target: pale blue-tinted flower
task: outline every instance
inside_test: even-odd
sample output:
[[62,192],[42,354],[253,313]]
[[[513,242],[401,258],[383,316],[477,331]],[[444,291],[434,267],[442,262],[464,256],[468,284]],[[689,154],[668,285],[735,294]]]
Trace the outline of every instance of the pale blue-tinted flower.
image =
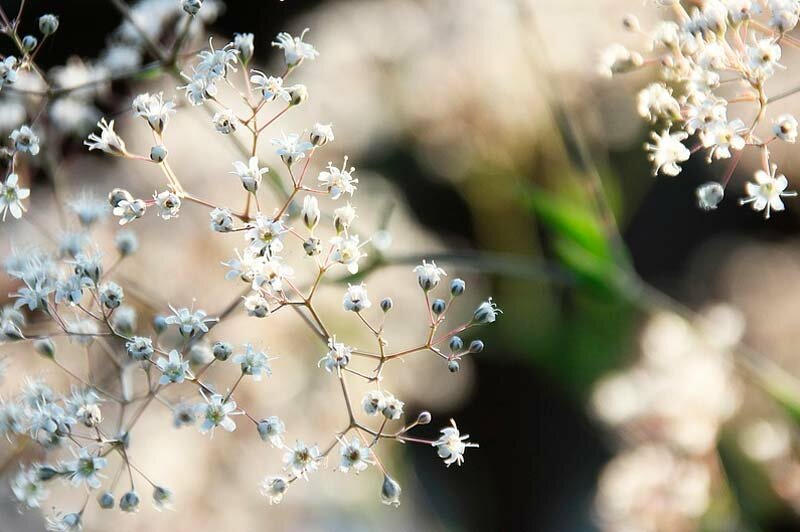
[[134,336],[130,341],[126,342],[126,346],[129,356],[133,359],[139,361],[144,360],[153,354],[154,350],[152,340],[148,337]]
[[7,212],[11,212],[12,217],[19,219],[26,210],[21,201],[26,198],[31,194],[29,189],[19,187],[18,182],[18,175],[14,173],[10,173],[6,179],[5,183],[0,184],[0,212],[3,221],[5,221]]
[[448,467],[454,463],[461,465],[464,460],[463,456],[467,447],[478,447],[478,444],[466,442],[470,435],[461,435],[456,425],[455,421],[451,419],[451,426],[442,429],[440,438],[431,444],[438,449],[437,450],[439,457],[444,459],[445,463]]
[[285,60],[286,64],[291,67],[298,66],[304,59],[314,59],[320,54],[312,45],[303,41],[304,36],[309,31],[307,27],[299,37],[292,37],[292,35],[286,32],[279,33],[272,45],[284,50]]
[[57,282],[56,287],[55,300],[57,304],[61,304],[66,303],[72,305],[78,305],[83,297],[83,288],[89,286],[93,286],[91,280],[81,275],[73,275]]
[[270,504],[275,504],[280,503],[289,485],[288,481],[285,477],[279,476],[271,476],[264,479],[260,484],[260,493],[269,499]]
[[428,291],[436,287],[440,282],[442,276],[446,275],[446,272],[441,268],[437,267],[433,260],[429,263],[423,260],[422,264],[415,267],[413,271],[417,274],[418,283],[423,290]]
[[33,467],[26,469],[22,469],[11,479],[11,490],[18,502],[30,508],[39,508],[48,495],[48,493],[43,484],[39,479],[37,469]]
[[75,487],[85,484],[87,488],[96,489],[100,487],[101,483],[99,471],[107,465],[107,460],[102,457],[90,455],[86,448],[82,448],[75,460],[65,464],[67,470],[71,485]]
[[282,132],[282,137],[273,139],[270,142],[277,147],[276,152],[287,166],[292,166],[298,161],[306,157],[305,151],[312,150],[313,146],[310,142],[304,141],[300,141],[300,135],[293,133],[287,135]]
[[243,374],[253,376],[253,380],[260,381],[262,374],[271,375],[271,370],[268,364],[269,359],[265,352],[261,351],[256,351],[254,347],[249,343],[244,345],[245,352],[234,356],[232,360],[235,363],[240,365]]
[[245,233],[245,238],[253,249],[257,251],[264,251],[270,255],[278,253],[283,249],[282,236],[289,230],[282,221],[273,219],[263,214],[257,214],[255,221]]
[[176,349],[169,352],[168,358],[160,357],[156,364],[162,372],[159,382],[162,386],[171,383],[180,383],[184,381],[186,377],[189,365],[189,361],[184,361],[182,356]]
[[15,129],[11,134],[9,138],[14,142],[15,149],[20,152],[27,152],[34,156],[38,154],[40,149],[39,138],[28,125],[22,125],[19,129]]
[[316,445],[310,447],[300,440],[298,440],[293,449],[288,449],[283,458],[285,469],[290,471],[293,475],[308,480],[308,473],[318,470],[319,462],[321,458],[319,449]]
[[81,514],[76,512],[72,512],[70,513],[57,513],[56,515],[47,517],[46,530],[50,532],[80,532],[82,529],[82,521]]
[[290,93],[283,85],[283,78],[274,76],[268,76],[262,72],[257,70],[252,70],[250,81],[254,89],[260,92],[265,101],[272,101],[279,98],[288,103],[291,99]]
[[229,432],[235,431],[236,426],[235,422],[230,416],[236,414],[236,403],[230,400],[226,401],[222,395],[218,394],[214,394],[210,397],[206,397],[206,402],[197,405],[197,415],[202,416],[204,420],[200,427],[201,433],[211,433],[212,437],[215,428],[220,427]]
[[328,190],[332,199],[336,200],[344,194],[348,194],[352,196],[356,189],[355,183],[359,180],[351,175],[355,171],[355,167],[351,167],[347,170],[348,157],[345,155],[343,164],[341,168],[337,168],[329,162],[327,170],[319,173],[318,180],[322,187]]
[[481,303],[474,312],[473,316],[473,320],[475,323],[482,324],[493,323],[496,319],[498,314],[503,313],[492,300],[490,297],[488,300]]
[[132,490],[125,493],[120,499],[119,504],[119,508],[123,511],[129,513],[134,513],[138,511],[139,507],[140,499],[136,491]]
[[349,472],[350,468],[354,469],[356,473],[362,472],[370,465],[374,465],[375,462],[371,459],[371,449],[365,445],[356,437],[353,437],[349,443],[344,437],[340,441],[340,461],[339,470],[345,473]]
[[349,363],[353,349],[340,342],[336,342],[335,337],[329,338],[328,343],[329,350],[323,358],[319,361],[318,366],[324,365],[325,369],[329,372],[333,372],[335,368],[345,368]]
[[166,318],[166,323],[170,325],[177,325],[180,334],[186,338],[191,338],[201,333],[205,333],[209,330],[206,324],[211,322],[215,322],[217,319],[210,318],[206,318],[207,314],[202,310],[193,311],[185,307],[178,310],[170,305],[173,315]]
[[4,85],[10,85],[16,82],[18,78],[17,69],[17,59],[13,56],[8,56],[4,58],[6,59],[0,60],[0,89],[1,91]]
[[283,435],[285,432],[285,424],[278,416],[271,416],[257,423],[257,428],[259,435],[263,441],[269,441],[274,447],[281,448],[283,447]]

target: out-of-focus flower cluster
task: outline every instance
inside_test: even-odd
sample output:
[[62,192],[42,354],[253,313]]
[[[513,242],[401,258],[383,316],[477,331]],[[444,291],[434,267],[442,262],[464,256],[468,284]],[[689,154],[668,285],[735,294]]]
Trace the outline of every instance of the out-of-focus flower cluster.
[[800,40],[792,35],[800,16],[800,2],[792,0],[705,0],[699,2],[656,1],[663,8],[664,18],[655,28],[644,30],[632,14],[623,21],[627,29],[645,38],[647,52],[643,54],[620,45],[613,45],[604,50],[600,64],[601,73],[608,76],[647,67],[657,69],[660,80],[652,83],[640,92],[637,99],[638,113],[653,125],[652,141],[645,146],[655,174],[675,176],[681,172],[682,166],[694,153],[703,152],[708,163],[726,159],[726,167],[719,182],[709,182],[697,187],[696,196],[699,207],[706,210],[715,209],[721,202],[742,155],[747,149],[760,152],[761,166],[746,184],[740,203],[762,212],[767,219],[772,212],[784,210],[783,198],[797,196],[796,192],[788,190],[789,182],[773,160],[770,145],[777,142],[795,143],[798,135],[798,121],[792,114],[770,112],[770,104],[797,93],[800,87],[779,93],[770,87],[775,76],[791,76],[781,62],[784,49],[800,47]]
[[622,451],[606,467],[600,476],[596,505],[598,518],[604,529],[649,531],[668,530],[692,530],[708,508],[720,474],[716,453],[717,440],[721,426],[736,413],[740,403],[741,386],[736,377],[730,351],[738,343],[743,331],[742,318],[729,306],[714,306],[705,313],[701,323],[691,324],[676,315],[666,313],[655,315],[645,326],[641,340],[642,356],[630,368],[605,378],[598,383],[593,394],[593,408],[599,418],[619,432],[624,443]]
[[[91,498],[100,508],[136,512],[140,505],[140,485],[147,485],[156,508],[169,508],[174,495],[147,465],[133,461],[138,422],[156,402],[172,410],[174,427],[195,426],[208,437],[252,424],[254,441],[266,441],[281,452],[284,469],[264,478],[259,489],[270,503],[279,503],[296,480],[308,480],[323,467],[356,474],[373,467],[381,471],[380,498],[386,505],[399,505],[402,488],[385,468],[376,451],[386,440],[431,446],[447,466],[463,464],[467,448],[477,447],[452,419],[433,440],[415,435],[412,430],[433,420],[427,411],[408,418],[403,401],[383,386],[384,373],[409,356],[426,352],[440,359],[442,371],[459,372],[461,358],[484,351],[483,341],[461,339],[478,326],[493,323],[502,312],[490,298],[479,304],[464,323],[444,327],[451,309],[467,287],[458,277],[447,282],[445,269],[425,260],[410,271],[406,283],[417,286],[426,336],[411,347],[391,348],[384,334],[395,303],[387,296],[374,305],[363,279],[379,262],[368,262],[368,248],[380,253],[386,246],[386,235],[364,238],[357,231],[357,210],[350,202],[360,182],[346,156],[342,164],[330,162],[310,179],[315,154],[335,139],[332,124],[317,123],[300,133],[284,133],[263,143],[267,128],[310,97],[306,85],[286,83],[296,69],[320,54],[304,37],[281,32],[271,44],[283,53],[283,71],[272,75],[250,67],[256,41],[252,34],[237,34],[234,40],[218,48],[213,43],[184,63],[182,50],[221,7],[211,0],[143,1],[129,9],[120,4],[125,22],[115,34],[105,69],[75,62],[51,74],[42,72],[34,61],[42,43],[58,29],[58,17],[46,14],[39,19],[41,39],[15,33],[23,11],[3,26],[20,51],[20,58],[5,57],[0,70],[3,105],[19,105],[24,123],[11,132],[7,170],[0,192],[0,214],[37,221],[47,213],[26,212],[29,193],[19,182],[27,161],[52,148],[47,141],[60,126],[59,119],[41,120],[48,103],[70,102],[76,115],[95,120],[92,102],[102,85],[140,73],[142,57],[153,56],[153,69],[178,66],[173,79],[189,105],[207,111],[209,125],[223,142],[244,133],[250,142],[238,145],[243,159],[230,162],[245,207],[238,209],[218,204],[191,190],[190,169],[178,170],[170,164],[167,132],[179,105],[163,93],[143,93],[132,99],[132,112],[152,133],[153,144],[148,154],[136,153],[116,130],[115,121],[101,118],[84,142],[88,150],[159,168],[164,182],[160,189],[110,190],[106,201],[85,190],[61,206],[78,228],[54,237],[48,246],[29,245],[15,248],[4,268],[15,284],[15,303],[0,312],[0,343],[25,342],[75,382],[68,395],[37,379],[29,379],[18,393],[0,402],[0,432],[9,439],[41,446],[40,461],[22,467],[12,480],[12,491],[22,506],[41,507],[56,479],[84,489],[83,506],[50,517],[51,530],[79,530]],[[95,231],[111,215],[124,227],[154,211],[163,223],[178,224],[186,203],[208,210],[208,225],[199,229],[233,241],[231,259],[214,268],[239,286],[228,305],[210,314],[192,304],[157,308],[151,333],[128,302],[128,286],[113,274],[119,263],[139,250],[138,236],[126,227],[117,232],[113,251],[101,247]],[[257,416],[236,400],[235,392],[244,379],[263,382],[280,375],[280,359],[261,345],[215,337],[215,327],[240,308],[255,320],[293,311],[320,340],[319,367],[338,381],[345,422],[323,447],[288,435],[292,424],[275,415]],[[350,345],[334,332],[316,302],[320,286],[330,278],[348,282],[338,307],[374,339],[373,348]],[[112,379],[103,379],[63,355],[59,345],[64,338],[82,347],[88,360],[102,355]],[[236,366],[239,375],[233,383],[214,382],[212,366]],[[259,158],[259,146],[271,146],[279,168],[268,168]],[[358,380],[370,388],[362,397],[352,397],[348,380]],[[268,185],[279,199],[276,205],[261,205]],[[33,113],[25,98],[39,102]],[[71,68],[68,83],[58,79]]]

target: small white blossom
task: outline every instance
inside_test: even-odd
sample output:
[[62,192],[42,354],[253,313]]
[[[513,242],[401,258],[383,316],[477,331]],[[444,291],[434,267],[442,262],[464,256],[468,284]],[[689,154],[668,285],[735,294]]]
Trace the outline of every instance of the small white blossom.
[[283,460],[285,469],[291,472],[294,476],[308,480],[308,473],[312,472],[317,470],[319,466],[320,454],[319,448],[315,445],[310,447],[303,442],[298,440],[293,448],[284,453]]
[[281,99],[288,103],[292,100],[289,91],[283,85],[283,78],[274,76],[268,76],[262,72],[257,70],[252,70],[250,81],[254,89],[260,92],[265,101],[273,101],[277,99]]
[[687,161],[691,154],[688,148],[683,145],[682,141],[688,138],[688,134],[682,131],[670,133],[668,129],[663,131],[660,135],[655,132],[650,133],[655,144],[646,143],[645,148],[652,153],[647,157],[653,164],[653,174],[660,172],[669,176],[674,176],[680,174],[681,168],[678,163]]
[[123,140],[114,130],[114,120],[107,122],[105,118],[102,118],[97,124],[101,131],[99,136],[94,133],[90,134],[88,138],[84,143],[91,150],[98,149],[112,155],[121,156],[127,156],[126,146]]
[[160,193],[156,192],[153,195],[155,202],[159,209],[159,215],[162,219],[167,220],[178,217],[181,204],[181,199],[171,191],[165,190]]
[[233,164],[235,169],[232,173],[236,175],[240,178],[245,189],[250,192],[254,192],[258,190],[262,180],[262,176],[270,170],[266,167],[259,167],[259,161],[257,157],[250,157],[247,164],[240,161],[235,161]]
[[178,351],[173,349],[169,354],[168,358],[160,357],[156,363],[162,374],[159,380],[159,384],[166,385],[172,383],[180,383],[184,381],[188,372],[189,362],[183,359],[182,355]]
[[323,358],[319,361],[318,365],[320,366],[324,365],[326,371],[333,372],[334,368],[345,368],[349,363],[353,349],[342,343],[336,342],[335,336],[328,339],[328,344],[329,350]]
[[437,450],[439,457],[444,459],[445,463],[448,467],[454,463],[461,465],[464,460],[464,453],[467,447],[473,447],[477,448],[478,444],[466,442],[470,435],[461,435],[456,425],[455,421],[451,419],[452,427],[447,427],[441,430],[441,437],[431,444],[438,449]]
[[0,214],[2,214],[2,219],[4,222],[9,211],[14,218],[19,219],[26,210],[22,203],[22,200],[28,198],[30,194],[29,189],[19,187],[18,182],[18,175],[15,173],[10,173],[5,182],[0,184]]
[[423,260],[422,264],[415,267],[413,270],[417,275],[418,284],[423,290],[428,291],[434,289],[441,281],[441,277],[446,275],[446,272],[441,268],[437,267],[433,260],[429,263]]
[[282,32],[278,34],[276,41],[272,42],[272,45],[284,50],[285,60],[286,64],[291,67],[297,66],[305,59],[314,59],[320,54],[312,45],[303,41],[304,36],[309,31],[307,27],[299,37],[292,37],[288,32]]
[[284,477],[278,476],[272,476],[270,477],[266,477],[260,484],[260,493],[269,499],[270,504],[276,504],[280,503],[289,485],[288,481]]
[[39,138],[29,126],[25,125],[15,130],[10,134],[10,139],[14,142],[14,146],[17,151],[23,152],[27,152],[34,156],[38,154],[40,149],[39,142]]
[[206,398],[206,402],[198,405],[196,411],[198,416],[202,416],[204,420],[200,427],[201,433],[210,433],[213,437],[213,432],[215,428],[220,427],[229,432],[235,431],[236,426],[235,422],[230,416],[236,414],[236,403],[230,400],[225,401],[223,396],[218,394],[214,394]]
[[358,179],[352,177],[352,173],[355,171],[355,167],[346,170],[348,159],[346,155],[341,169],[334,167],[330,162],[327,171],[320,172],[318,179],[321,185],[329,191],[332,199],[336,200],[343,194],[348,194],[352,196],[356,189],[355,183],[358,183]]
[[239,364],[241,368],[242,373],[246,375],[251,375],[255,381],[260,381],[263,374],[271,376],[271,370],[268,363],[269,359],[264,351],[258,351],[249,343],[244,345],[245,352],[234,356],[232,360],[234,364]]
[[746,188],[747,198],[740,200],[740,204],[751,204],[753,210],[758,211],[765,211],[765,218],[769,219],[772,211],[782,211],[785,207],[781,197],[792,197],[797,196],[797,191],[785,191],[788,185],[788,181],[784,175],[780,174],[776,175],[777,167],[773,164],[770,174],[763,170],[759,170],[755,173],[754,178],[755,182],[746,182]]
[[287,135],[282,132],[282,137],[273,139],[270,142],[277,147],[276,152],[287,166],[291,167],[298,161],[306,157],[305,152],[315,147],[310,142],[304,141],[300,141],[300,135],[293,133]]
[[794,116],[790,114],[783,114],[777,117],[773,125],[773,133],[780,139],[789,143],[793,143],[796,141],[798,133],[798,122]]
[[348,283],[348,289],[346,290],[343,302],[343,308],[347,311],[359,312],[365,309],[370,308],[372,304],[369,299],[367,293],[366,286],[363,282],[357,285],[352,285]]
[[339,471],[346,473],[352,468],[357,473],[364,471],[370,465],[374,465],[375,462],[370,458],[372,454],[370,448],[364,445],[358,438],[354,437],[348,443],[345,437],[340,440],[340,460]]

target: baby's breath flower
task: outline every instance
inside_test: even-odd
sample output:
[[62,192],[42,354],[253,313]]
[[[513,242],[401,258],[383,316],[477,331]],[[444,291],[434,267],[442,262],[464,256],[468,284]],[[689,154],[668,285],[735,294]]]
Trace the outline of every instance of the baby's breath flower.
[[5,221],[7,212],[11,213],[12,217],[19,219],[26,210],[21,201],[30,195],[29,189],[19,187],[18,182],[18,175],[14,173],[9,174],[4,183],[0,183],[0,214],[2,214],[2,220]]
[[650,133],[655,144],[646,143],[645,148],[652,153],[648,157],[653,164],[653,174],[655,175],[659,172],[670,176],[674,176],[680,174],[681,168],[678,163],[687,161],[690,156],[690,151],[683,145],[682,141],[688,138],[688,134],[682,131],[670,133],[668,129],[663,131],[660,135],[655,132]]
[[38,20],[38,25],[39,29],[43,35],[50,35],[56,32],[59,26],[59,21],[58,17],[52,14],[46,14],[41,16]]
[[282,448],[284,444],[283,441],[283,435],[285,432],[285,424],[278,416],[272,416],[258,422],[257,426],[257,430],[261,439],[264,441],[269,441],[273,447]]
[[63,514],[59,513],[53,516],[46,517],[46,530],[52,532],[80,532],[82,529],[82,520],[81,513],[75,512]]
[[777,117],[773,125],[773,133],[780,139],[789,143],[793,143],[796,141],[798,133],[798,122],[794,116],[790,114],[783,114]]
[[167,510],[172,510],[173,494],[171,490],[161,486],[155,486],[153,492],[152,498],[155,509],[159,511],[166,509]]
[[197,405],[196,410],[197,415],[203,417],[203,422],[200,427],[200,432],[204,434],[209,433],[213,436],[214,428],[221,427],[226,431],[231,432],[235,430],[236,426],[235,422],[230,416],[236,413],[236,403],[230,400],[226,401],[222,395],[214,394],[209,397],[205,397],[206,402]]
[[82,226],[89,227],[108,214],[108,207],[106,203],[89,191],[83,191],[80,195],[71,200],[68,204],[70,208],[76,215]]
[[438,449],[437,450],[439,457],[444,459],[445,463],[448,467],[454,463],[461,465],[464,460],[464,453],[467,447],[473,447],[477,448],[478,444],[466,442],[470,435],[461,435],[454,420],[451,419],[452,426],[442,429],[440,438],[431,444]]
[[777,166],[773,165],[769,174],[763,170],[758,170],[754,176],[755,183],[751,182],[746,182],[746,192],[748,197],[740,200],[740,204],[751,204],[753,211],[765,211],[765,218],[769,218],[772,211],[782,211],[785,207],[781,197],[792,197],[797,196],[797,191],[786,191],[788,184],[786,177],[781,174],[776,174]]
[[681,117],[681,108],[679,102],[672,95],[672,91],[663,83],[658,82],[651,84],[646,88],[639,92],[637,99],[637,110],[640,115],[654,123],[660,119],[677,119]]
[[254,52],[254,35],[251,33],[235,33],[233,44],[235,48],[239,51],[239,56],[243,64],[247,64],[252,57]]
[[191,16],[194,16],[198,14],[203,4],[203,0],[181,0],[181,6],[184,11]]
[[643,59],[641,55],[628,49],[621,45],[615,44],[608,47],[601,52],[598,68],[599,74],[610,78],[615,74],[629,71],[639,66],[643,63]]
[[315,123],[310,134],[310,142],[315,146],[320,147],[334,140],[334,136],[331,123],[327,124]]
[[343,304],[344,310],[348,311],[359,312],[365,309],[370,308],[372,304],[368,297],[365,284],[361,283],[357,285],[352,285],[348,283],[348,288],[345,293]]
[[381,502],[387,505],[397,507],[400,505],[400,495],[402,491],[400,484],[393,479],[388,474],[384,474],[381,490]]
[[101,131],[99,136],[94,133],[90,134],[88,138],[84,143],[91,150],[98,149],[112,155],[121,156],[128,156],[125,144],[121,137],[114,131],[114,120],[107,122],[105,118],[102,118],[97,124]]
[[167,325],[177,325],[180,334],[186,338],[192,338],[199,334],[208,332],[208,328],[207,323],[216,321],[215,319],[206,317],[207,315],[205,311],[199,309],[195,311],[189,309],[185,307],[180,309],[176,309],[170,305],[173,315],[166,318]]
[[259,91],[265,101],[273,101],[277,99],[281,99],[288,103],[292,100],[289,91],[283,85],[283,77],[268,76],[263,72],[256,70],[251,70],[250,82],[255,90]]
[[198,409],[196,405],[185,403],[180,403],[173,408],[173,424],[175,428],[179,428],[183,426],[194,425],[197,420],[197,411]]
[[252,292],[242,298],[244,299],[244,306],[249,316],[260,318],[266,317],[269,313],[269,303],[263,295],[259,292]]
[[134,100],[132,106],[136,116],[144,118],[148,123],[154,132],[161,134],[166,127],[170,115],[175,113],[175,103],[171,100],[164,101],[163,93],[159,92],[158,94],[154,94],[144,93],[137,96]]
[[123,512],[132,513],[138,512],[139,509],[140,499],[136,491],[132,490],[125,493],[120,499],[119,503],[119,507]]
[[284,163],[289,167],[293,166],[296,162],[306,157],[306,151],[310,150],[314,147],[310,142],[304,141],[300,142],[300,136],[294,132],[288,135],[282,133],[282,137],[270,140],[272,144],[277,147],[276,152],[281,158]]
[[210,212],[211,224],[210,224],[213,231],[220,232],[229,232],[233,227],[233,218],[229,209],[221,208],[216,208]]
[[180,383],[184,381],[188,372],[189,362],[184,360],[180,352],[173,350],[169,353],[168,358],[160,357],[156,363],[158,367],[163,373],[159,380],[159,384],[164,385],[171,383]]
[[417,274],[418,285],[425,291],[429,291],[435,288],[441,282],[441,277],[446,275],[446,272],[442,269],[436,266],[434,260],[429,263],[423,260],[422,264],[415,267],[413,271]]
[[99,286],[100,299],[102,304],[109,309],[113,309],[119,307],[123,300],[124,294],[122,287],[112,281],[108,281]]
[[167,220],[178,217],[181,204],[181,199],[173,192],[167,190],[160,192],[155,192],[153,196],[155,202],[159,209],[159,215],[162,219]]
[[348,230],[354,220],[357,216],[354,208],[348,203],[345,205],[334,210],[334,215],[333,220],[335,229],[338,234]]
[[305,59],[314,59],[320,54],[312,45],[303,41],[304,36],[309,31],[307,27],[299,37],[292,37],[288,32],[280,32],[275,41],[271,43],[284,51],[286,66],[293,67],[297,66]]
[[330,242],[333,247],[333,251],[331,255],[332,260],[345,266],[352,275],[358,273],[359,267],[358,261],[368,255],[361,250],[360,237],[357,235],[349,235],[347,236],[339,236],[331,238]]
[[11,134],[9,138],[14,142],[14,146],[17,151],[30,153],[33,156],[37,155],[40,149],[39,142],[39,138],[28,125],[22,125],[19,129],[15,129]]
[[140,361],[148,358],[153,354],[154,350],[151,339],[148,337],[134,336],[130,341],[126,342],[127,351],[130,357],[134,360]]
[[318,366],[324,365],[326,371],[333,372],[334,368],[345,368],[349,363],[353,349],[340,342],[336,342],[335,336],[328,339],[328,344],[329,350],[323,358],[319,361]]
[[249,343],[244,345],[245,352],[235,355],[232,360],[232,362],[240,365],[242,373],[246,375],[251,375],[255,381],[260,381],[263,374],[271,377],[271,370],[268,363],[269,359],[267,355],[264,351],[258,351]]
[[235,161],[233,164],[235,169],[232,173],[236,175],[240,178],[245,189],[250,192],[255,192],[257,191],[262,180],[263,174],[268,173],[269,169],[266,167],[260,167],[258,157],[250,157],[247,164],[240,161]]
[[36,468],[30,468],[26,469],[22,468],[11,480],[11,486],[12,492],[18,502],[30,508],[38,508],[48,495],[47,491],[39,478]]
[[375,462],[371,459],[371,452],[370,448],[362,444],[358,437],[353,437],[349,443],[344,437],[340,441],[340,460],[339,471],[346,473],[352,468],[357,473],[364,471],[370,465],[374,465]]
[[260,484],[260,490],[261,494],[269,499],[270,504],[279,504],[288,488],[289,484],[286,478],[281,476],[268,476]]
[[472,321],[475,323],[482,324],[493,323],[496,319],[497,315],[503,313],[492,300],[492,298],[488,298],[488,300],[481,303],[474,311]]
[[709,182],[699,186],[696,190],[696,195],[698,206],[705,211],[716,209],[718,205],[722,200],[724,196],[724,189],[718,182]]
[[14,56],[9,55],[2,60],[0,60],[0,89],[1,91],[4,85],[12,85],[18,80],[17,67],[18,69],[17,60]]
[[352,173],[356,170],[354,166],[347,170],[348,159],[346,155],[341,169],[335,167],[329,162],[327,171],[319,172],[318,180],[322,186],[328,190],[333,200],[337,200],[343,194],[348,194],[352,196],[356,189],[355,183],[358,183],[358,179],[352,177]]
[[315,229],[319,222],[321,214],[320,211],[317,198],[311,195],[308,195],[304,197],[301,213],[301,216],[306,227],[311,231]]
[[310,447],[300,440],[298,440],[293,449],[288,449],[283,458],[285,469],[290,471],[294,476],[308,480],[308,473],[317,470],[319,466],[320,454],[319,448],[315,445]]
[[381,412],[386,419],[393,420],[399,419],[403,414],[404,402],[400,400],[392,394],[388,392],[384,392],[383,397],[384,404]]
[[371,390],[365,394],[361,402],[362,408],[367,415],[375,416],[385,408],[386,404],[386,398],[383,392],[379,390]]
[[212,122],[216,131],[225,135],[233,133],[237,129],[238,120],[232,110],[226,108],[225,110],[219,111],[212,117]]
[[79,454],[74,461],[65,464],[71,484],[75,487],[85,484],[87,488],[95,489],[99,488],[101,483],[100,478],[99,471],[107,465],[107,460],[102,457],[90,455],[86,449],[82,448]]
[[283,244],[281,240],[283,234],[289,231],[281,220],[275,220],[263,214],[257,214],[255,221],[245,233],[245,238],[253,249],[258,251],[262,251],[270,255],[280,252],[283,248]]
[[122,200],[113,208],[112,213],[116,216],[120,217],[119,225],[124,225],[143,216],[146,210],[146,203],[140,199],[135,199],[131,201]]

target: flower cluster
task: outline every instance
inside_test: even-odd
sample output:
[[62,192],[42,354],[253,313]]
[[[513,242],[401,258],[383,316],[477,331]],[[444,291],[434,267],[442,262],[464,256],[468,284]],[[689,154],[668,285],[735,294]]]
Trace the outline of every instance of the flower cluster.
[[[84,142],[87,149],[158,169],[164,181],[155,187],[138,183],[134,192],[119,187],[110,191],[106,201],[83,189],[64,206],[73,216],[51,249],[32,245],[15,249],[5,262],[5,271],[16,285],[13,304],[0,311],[0,342],[30,342],[34,350],[76,382],[69,395],[62,395],[40,379],[30,379],[16,396],[0,401],[0,433],[10,439],[26,437],[42,447],[42,462],[23,466],[12,480],[12,492],[24,507],[41,507],[49,493],[48,485],[58,479],[83,489],[87,499],[77,512],[56,512],[48,521],[51,530],[80,530],[89,499],[95,497],[100,508],[136,512],[141,504],[137,485],[148,484],[156,508],[170,508],[173,493],[146,473],[147,466],[133,462],[130,451],[136,444],[138,421],[155,402],[171,408],[174,427],[194,426],[209,437],[252,425],[256,439],[268,442],[282,453],[284,469],[263,479],[261,491],[271,504],[280,502],[295,480],[309,480],[338,455],[334,470],[359,474],[372,467],[381,471],[380,498],[387,505],[398,506],[402,489],[383,464],[377,451],[388,441],[427,445],[449,466],[464,464],[466,450],[477,447],[452,419],[436,439],[420,437],[414,429],[432,422],[431,414],[424,411],[408,420],[405,403],[384,387],[384,374],[410,355],[432,353],[450,373],[458,371],[461,358],[483,352],[483,341],[461,339],[478,327],[495,321],[502,314],[490,297],[467,314],[466,320],[444,327],[467,284],[460,278],[445,283],[446,271],[428,260],[406,272],[408,284],[416,284],[427,327],[426,337],[410,346],[394,348],[384,336],[395,304],[389,296],[373,307],[364,278],[382,262],[367,263],[368,254],[384,252],[357,223],[359,218],[353,200],[359,180],[346,155],[341,165],[330,162],[315,173],[316,154],[335,140],[332,124],[319,122],[304,131],[275,134],[269,145],[277,164],[267,167],[260,158],[259,141],[280,117],[309,98],[306,86],[286,83],[298,67],[320,55],[305,39],[307,30],[297,37],[281,32],[272,44],[283,53],[284,70],[276,76],[249,67],[254,51],[254,35],[240,34],[219,49],[212,43],[182,67],[174,85],[190,105],[210,110],[208,127],[224,138],[243,133],[250,136],[252,149],[230,163],[245,204],[241,210],[214,203],[188,190],[193,185],[170,163],[168,134],[179,104],[164,92],[138,94],[131,104],[132,116],[142,119],[154,141],[148,155],[129,148],[113,121],[101,117]],[[96,231],[109,214],[130,228],[150,210],[166,223],[181,224],[180,212],[188,203],[209,211],[208,233],[234,240],[231,259],[216,266],[217,275],[241,286],[225,309],[210,313],[194,306],[159,305],[149,334],[128,295],[136,291],[114,272],[118,263],[138,251],[138,237],[126,227],[117,232],[113,251],[102,247]],[[287,437],[287,425],[278,415],[256,416],[235,396],[241,382],[253,380],[266,387],[273,373],[280,379],[280,359],[256,343],[215,338],[217,325],[238,310],[259,320],[294,310],[320,341],[319,363],[342,392],[345,422],[325,446]],[[10,164],[0,191],[0,214],[20,218],[28,194],[14,168],[18,157],[33,157],[50,147],[40,141],[37,115],[10,135]],[[133,9],[120,32],[160,61],[176,60],[212,0],[178,2],[185,21],[170,51],[150,50],[154,37]],[[316,303],[321,285],[330,279],[342,282],[340,313],[365,330],[373,347],[344,342]],[[100,352],[120,380],[111,383],[71,368],[76,364],[61,351],[61,338],[78,344],[88,357]],[[22,60],[7,57],[0,67],[0,85],[14,86],[20,72],[36,75],[35,45],[19,39]],[[225,367],[239,375],[228,386],[214,381],[215,370]],[[44,38],[57,30],[58,18],[48,15],[39,20]],[[276,205],[265,205],[265,175],[281,198]],[[370,388],[360,399],[351,397],[349,381],[357,379]],[[84,86],[60,88],[65,99],[73,98]],[[238,101],[228,101],[223,86],[234,88]],[[58,87],[47,86],[41,99],[58,92]],[[123,477],[130,488],[120,488]]]
[[785,47],[800,47],[800,41],[789,33],[797,26],[800,13],[800,3],[794,0],[706,0],[691,3],[691,10],[687,10],[679,0],[660,1],[667,16],[650,31],[643,31],[634,15],[625,19],[625,28],[644,37],[649,51],[645,57],[620,45],[614,45],[604,50],[600,63],[600,71],[607,76],[650,66],[657,69],[659,79],[640,91],[637,98],[637,112],[652,125],[651,142],[644,145],[655,174],[675,176],[681,173],[682,166],[695,152],[703,152],[708,163],[725,160],[726,167],[720,180],[702,184],[696,190],[696,201],[703,210],[714,210],[719,205],[744,152],[750,150],[760,153],[760,167],[746,184],[739,204],[748,205],[768,218],[776,211],[784,210],[784,198],[796,196],[797,192],[788,190],[789,183],[773,161],[771,146],[775,143],[796,143],[799,123],[793,115],[773,111],[774,103],[798,92],[800,87],[777,93],[769,89],[786,69],[781,60]]

